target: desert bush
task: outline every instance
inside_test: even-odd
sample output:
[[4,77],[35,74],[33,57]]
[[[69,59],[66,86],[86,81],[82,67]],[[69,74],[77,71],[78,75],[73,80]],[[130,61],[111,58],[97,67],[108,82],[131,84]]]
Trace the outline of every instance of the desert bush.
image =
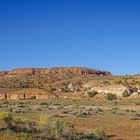
[[28,88],[29,86],[28,82],[26,81],[21,81],[20,84],[20,88]]
[[118,97],[114,94],[110,93],[108,93],[106,98],[109,100],[116,100],[117,98]]
[[107,139],[107,137],[105,131],[102,129],[96,129],[94,132],[94,133],[98,138],[102,138]]
[[130,118],[128,119],[132,120],[137,121],[135,120],[140,120],[140,117],[134,116],[130,116]]
[[69,92],[69,89],[67,87],[63,87],[61,88],[62,92]]
[[59,138],[66,137],[70,137],[70,134],[72,137],[75,132],[74,126],[75,128],[75,126],[73,122],[65,121],[59,118],[55,119],[50,119],[47,124],[43,132],[43,133],[51,138]]
[[5,129],[8,130],[12,131],[13,132],[20,132],[27,133],[25,132],[30,133],[35,133],[33,132],[37,131],[37,126],[35,122],[33,121],[28,120],[24,121],[23,121],[20,119],[16,118],[16,119],[12,117],[11,113],[5,112],[1,112],[0,115],[0,121],[3,121],[6,125]]
[[15,137],[20,135],[20,138],[27,139],[42,139],[42,140],[46,139],[59,140],[57,139],[74,140],[88,140],[93,139],[97,140],[105,138],[105,133],[102,133],[105,131],[98,130],[94,135],[93,131],[92,133],[84,133],[76,131],[74,123],[69,121],[65,121],[59,118],[51,118],[47,115],[44,115],[40,116],[40,122],[39,122],[42,126],[43,127],[38,127],[37,123],[33,121],[28,120],[24,120],[16,118],[13,118],[11,114],[6,112],[1,112],[0,115],[0,121],[9,122],[11,122],[12,126],[12,128],[8,126],[9,127],[4,128],[4,131],[0,132],[6,135],[8,130],[9,133],[7,134],[11,135],[14,134],[15,136]]
[[33,121],[28,120],[24,121],[20,119],[19,120],[18,118],[14,120],[14,127],[13,131],[16,132],[30,133],[34,133],[37,132],[37,124]]
[[122,94],[123,97],[125,98],[130,96],[130,95],[126,89]]
[[87,93],[89,97],[93,97],[99,93],[95,91],[91,91],[87,92]]
[[48,106],[48,102],[41,102],[40,105]]
[[37,83],[36,82],[35,87],[39,89],[43,89],[43,87],[44,87],[42,83]]
[[53,91],[51,92],[56,91],[56,88],[51,86],[51,89],[49,90]]
[[11,114],[12,113],[4,112],[0,112],[0,121],[2,121],[6,124],[7,128],[12,128],[13,127],[12,122],[13,118]]
[[63,120],[59,119],[55,119],[57,120],[49,121],[48,124],[47,123],[45,128],[44,131],[45,134],[54,138],[57,138],[61,136],[64,129],[64,124]]
[[41,115],[39,119],[40,123],[43,124],[47,124],[50,118],[49,115],[45,114],[46,115]]
[[99,108],[94,108],[96,109],[90,108],[81,107],[77,106],[78,107],[74,107],[67,109],[63,109],[61,113],[62,113],[75,116],[80,117],[89,117],[91,115],[96,114],[100,113],[99,114],[103,113],[103,110]]

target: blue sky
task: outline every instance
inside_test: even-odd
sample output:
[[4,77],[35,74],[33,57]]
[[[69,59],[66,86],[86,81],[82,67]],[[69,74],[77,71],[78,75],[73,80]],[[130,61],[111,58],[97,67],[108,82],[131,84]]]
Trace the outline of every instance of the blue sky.
[[0,0],[0,70],[8,70],[20,67],[44,67],[67,66],[79,66],[107,70],[116,75],[129,74],[135,74],[140,73],[140,62],[139,64],[140,56],[140,0]]

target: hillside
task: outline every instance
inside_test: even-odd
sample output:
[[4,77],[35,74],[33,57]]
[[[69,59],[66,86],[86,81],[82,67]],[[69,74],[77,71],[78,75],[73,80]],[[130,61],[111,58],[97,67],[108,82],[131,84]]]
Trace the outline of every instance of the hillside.
[[[13,119],[11,124],[13,124],[14,128],[17,128],[22,131],[15,131],[7,126],[3,121],[4,120],[0,121],[0,133],[4,140],[7,139],[7,135],[9,135],[9,139],[14,140],[25,130],[33,129],[37,130],[35,133],[31,131],[28,132],[32,138],[31,140],[41,139],[42,140],[46,139],[48,135],[46,132],[46,128],[51,128],[47,124],[52,124],[52,128],[51,133],[54,129],[54,126],[58,128],[59,123],[54,124],[54,122],[48,122],[48,117],[52,120],[56,119],[60,119],[65,122],[70,121],[69,125],[72,132],[80,132],[78,133],[65,133],[74,137],[82,134],[83,140],[87,137],[87,138],[91,139],[91,136],[94,136],[93,133],[86,133],[89,132],[93,132],[99,137],[105,137],[106,140],[109,138],[114,139],[132,140],[134,138],[139,138],[140,122],[140,75],[126,76],[113,76],[110,72],[91,69],[85,68],[74,67],[70,68],[29,68],[15,69],[10,71],[0,72],[0,112],[2,117],[7,113],[11,115]],[[25,139],[29,139],[29,135],[25,135],[24,132],[22,137],[28,137]],[[8,127],[8,132],[4,130]],[[80,138],[75,140],[82,140],[80,136]],[[76,124],[74,128],[72,124]],[[43,137],[45,133],[46,137]],[[29,122],[26,120],[30,120]]]
[[121,97],[123,92],[126,91],[128,95],[138,95],[140,91],[140,77],[138,76],[112,76],[110,72],[106,71],[102,71],[93,69],[78,67],[57,67],[55,68],[26,68],[16,69],[9,71],[4,71],[0,72],[0,99],[27,99],[34,98],[38,99],[59,98],[72,98],[77,99],[84,98],[88,98],[88,92],[95,92],[95,91],[99,93],[97,97],[104,97],[107,93],[111,93],[115,94],[120,97]]

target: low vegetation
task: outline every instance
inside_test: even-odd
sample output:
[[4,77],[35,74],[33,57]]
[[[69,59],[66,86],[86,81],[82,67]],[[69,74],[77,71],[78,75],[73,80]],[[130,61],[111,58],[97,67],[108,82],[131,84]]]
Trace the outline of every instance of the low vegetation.
[[112,100],[116,100],[117,98],[118,97],[114,94],[110,93],[108,93],[106,99],[107,97],[107,100],[111,101]]
[[126,89],[122,94],[123,97],[125,98],[130,96],[130,95]]
[[[18,138],[22,140],[28,139],[31,140],[41,140],[52,139],[58,140],[61,138],[65,140],[78,140],[93,139],[97,140],[102,138],[103,140],[108,139],[108,134],[117,135],[112,138],[116,138],[116,136],[124,138],[119,132],[119,136],[116,132],[119,128],[123,135],[125,134],[129,136],[124,139],[132,138],[133,140],[134,134],[137,138],[139,134],[140,124],[139,126],[140,114],[139,109],[131,109],[134,105],[138,107],[139,103],[139,99],[119,99],[108,101],[110,100],[102,99],[91,100],[87,99],[79,100],[66,99],[62,99],[36,100],[0,100],[0,130],[1,140],[9,139],[10,140],[14,140]],[[121,123],[128,125],[128,131],[125,126],[120,127],[117,122],[121,120]],[[135,134],[134,133],[134,128],[132,124],[135,124]]]
[[[23,140],[83,140],[105,140],[109,138],[112,139],[139,139],[140,122],[140,112],[139,108],[140,102],[139,98],[140,90],[140,75],[132,76],[127,75],[125,76],[111,76],[110,74],[107,76],[98,76],[102,73],[97,72],[97,75],[87,74],[85,73],[81,75],[72,73],[69,71],[63,71],[60,73],[56,70],[51,73],[43,75],[37,74],[29,75],[11,76],[13,75],[0,76],[0,98],[3,100],[0,100],[0,140],[14,140],[18,139]],[[133,98],[133,93],[137,93],[135,94],[138,98]],[[130,94],[132,98],[127,98]],[[74,72],[78,72],[75,69]],[[128,89],[125,92],[124,89]],[[7,100],[12,99],[14,100]]]
[[44,139],[49,140],[51,139],[56,140],[62,139],[69,140],[82,140],[89,139],[101,140],[105,138],[106,134],[102,132],[105,132],[103,131],[96,131],[96,133],[89,133],[87,136],[87,134],[83,132],[79,132],[75,129],[75,125],[73,122],[67,121],[62,120],[64,119],[58,118],[51,118],[45,115],[46,116],[41,116],[40,121],[41,119],[41,123],[39,122],[32,121],[28,120],[24,121],[23,120],[18,118],[14,118],[10,113],[5,112],[1,112],[0,115],[0,123],[2,124],[2,121],[3,122],[7,124],[5,125],[3,124],[0,129],[0,133],[4,133],[4,131],[6,136],[7,129],[10,133],[11,136],[13,132],[15,134],[19,137],[19,134],[22,139],[26,139],[29,137],[34,140],[39,140],[37,139],[44,140]]
[[94,131],[95,135],[99,138],[102,138],[107,139],[107,137],[105,131],[102,129],[97,129]]
[[99,93],[95,91],[88,91],[87,93],[89,97],[93,97]]

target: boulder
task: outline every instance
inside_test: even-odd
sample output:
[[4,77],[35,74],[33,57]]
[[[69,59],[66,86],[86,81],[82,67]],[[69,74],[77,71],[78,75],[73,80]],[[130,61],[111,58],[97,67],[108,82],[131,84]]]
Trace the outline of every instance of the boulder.
[[68,86],[68,90],[71,92],[74,92],[75,88],[73,84],[74,83],[70,83]]
[[82,83],[78,82],[76,83],[71,83],[67,86],[68,90],[72,92],[76,91],[80,91],[82,88]]

